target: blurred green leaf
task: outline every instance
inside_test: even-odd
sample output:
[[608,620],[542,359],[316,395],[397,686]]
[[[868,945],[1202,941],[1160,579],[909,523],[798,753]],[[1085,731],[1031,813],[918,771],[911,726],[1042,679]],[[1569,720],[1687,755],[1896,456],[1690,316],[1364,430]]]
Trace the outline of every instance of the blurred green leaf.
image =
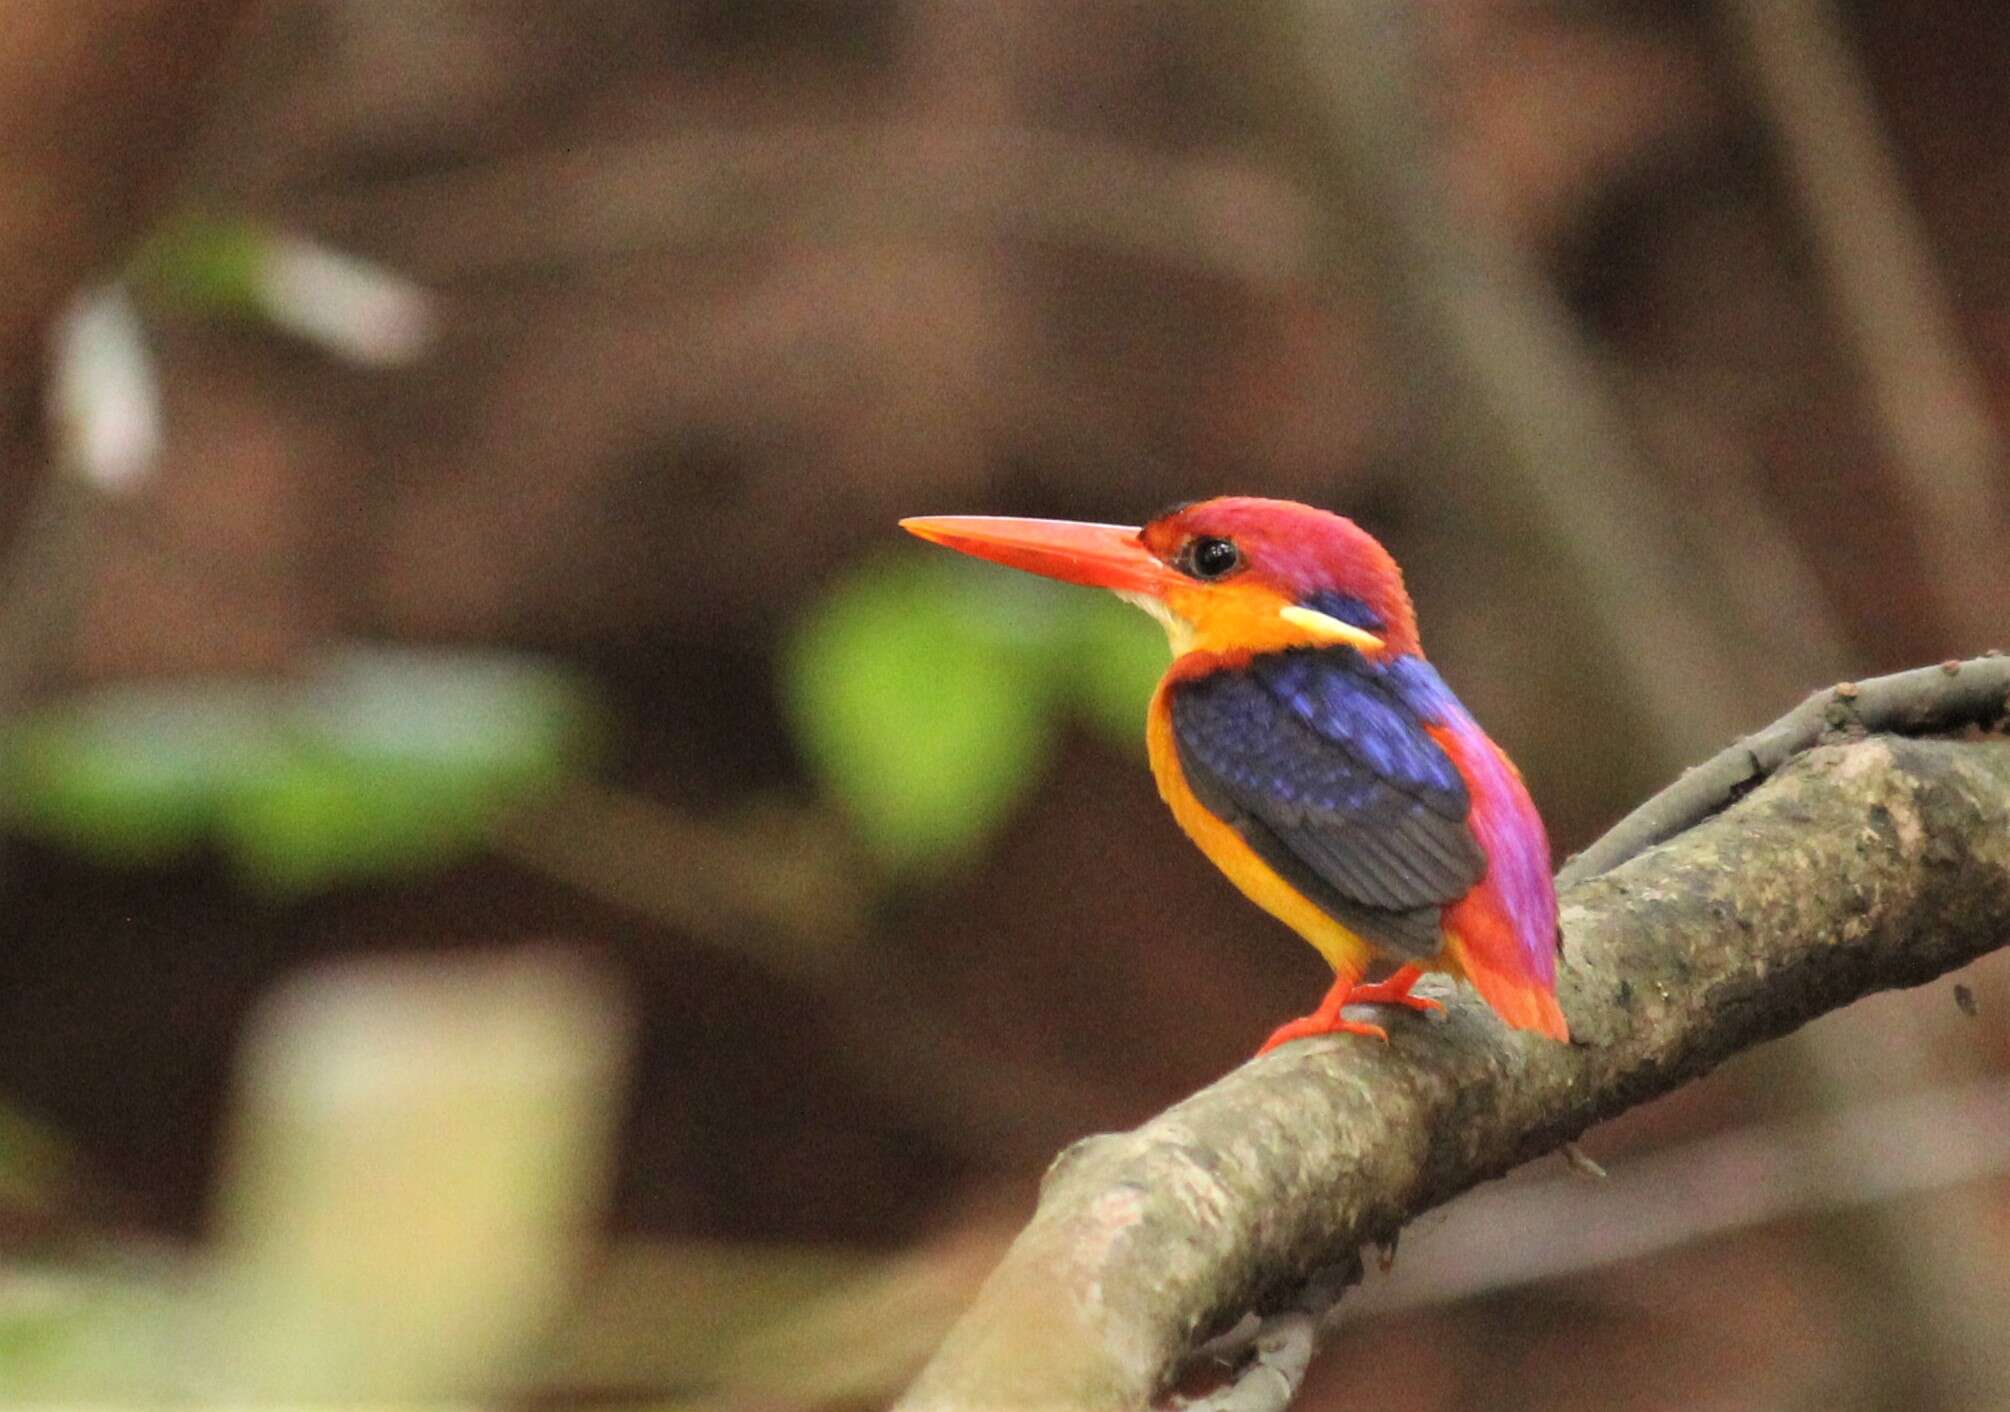
[[1106,593],[1086,593],[1075,596],[1073,659],[1074,698],[1087,720],[1111,741],[1127,751],[1142,752],[1147,711],[1153,691],[1168,665],[1169,654],[1164,630],[1148,616]]
[[0,1265],[0,1400],[12,1406],[63,1395],[64,1371],[77,1360],[79,1348],[94,1344],[94,1332],[111,1300],[104,1281],[84,1271],[9,1261]]
[[1066,637],[1062,591],[1054,585],[985,571],[942,557],[906,554],[871,562],[835,587],[804,622],[785,650],[783,665],[787,700],[810,763],[857,822],[867,846],[893,871],[929,870],[965,857],[991,833],[1038,774],[1052,745],[1051,696],[1054,660]]
[[303,746],[243,789],[223,793],[216,802],[214,827],[225,851],[249,881],[280,892],[306,891],[348,878],[408,874],[445,863],[474,850],[495,802],[469,793],[464,782],[444,772],[407,768],[375,768],[366,760],[311,748]]
[[264,264],[270,240],[268,232],[251,222],[191,214],[164,222],[145,240],[129,268],[129,279],[137,291],[198,312],[255,315],[261,310]]
[[12,823],[23,832],[123,865],[154,862],[195,849],[209,832],[223,798],[284,766],[290,750],[283,726],[283,688],[275,684],[239,682],[172,682],[105,687],[32,714],[6,732],[0,754],[0,774]]
[[585,755],[596,711],[578,679],[551,664],[497,654],[357,647],[338,650],[296,681],[145,684],[107,688],[46,708],[0,737],[0,774],[15,827],[120,865],[157,861],[218,844],[250,883],[286,892],[435,865],[478,849],[496,813],[556,781]]
[[1148,618],[1108,595],[926,553],[889,556],[869,562],[837,585],[801,626],[784,654],[786,689],[797,731],[813,767],[857,823],[869,847],[891,870],[926,872],[967,856],[988,839],[1047,764],[1060,714],[1073,708],[1130,750],[1142,739],[1145,707],[1167,658],[1162,633]]
[[291,752],[285,762],[221,798],[216,825],[229,851],[252,879],[284,891],[302,890],[337,880],[420,870],[477,850],[497,812],[554,784],[584,756],[596,711],[579,679],[545,662],[503,654],[372,646],[340,649],[324,659],[289,700]]

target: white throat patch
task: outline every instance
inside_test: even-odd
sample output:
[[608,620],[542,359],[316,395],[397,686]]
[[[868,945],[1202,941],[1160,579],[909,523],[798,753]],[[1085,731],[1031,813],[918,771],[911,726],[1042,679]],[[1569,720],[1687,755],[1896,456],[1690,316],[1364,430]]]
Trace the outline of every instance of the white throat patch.
[[1192,623],[1174,613],[1162,599],[1144,593],[1114,590],[1116,597],[1142,610],[1158,621],[1165,630],[1173,655],[1178,658],[1193,649],[1197,635]]

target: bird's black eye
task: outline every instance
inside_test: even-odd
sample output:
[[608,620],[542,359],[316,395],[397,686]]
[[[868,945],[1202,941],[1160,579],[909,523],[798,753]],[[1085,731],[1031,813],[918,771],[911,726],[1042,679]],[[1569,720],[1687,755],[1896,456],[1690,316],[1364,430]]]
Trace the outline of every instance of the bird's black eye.
[[1206,580],[1220,579],[1240,568],[1243,562],[1241,551],[1233,541],[1218,537],[1198,537],[1187,546],[1181,567],[1195,577]]

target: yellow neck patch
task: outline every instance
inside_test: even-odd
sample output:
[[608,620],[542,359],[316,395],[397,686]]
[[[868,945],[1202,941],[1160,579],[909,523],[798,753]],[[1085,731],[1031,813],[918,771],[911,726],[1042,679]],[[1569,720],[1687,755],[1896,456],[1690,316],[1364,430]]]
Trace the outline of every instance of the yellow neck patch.
[[1199,650],[1219,653],[1276,651],[1305,646],[1347,645],[1365,653],[1381,652],[1386,645],[1380,637],[1324,613],[1295,604],[1274,591],[1259,586],[1239,587],[1195,584],[1192,589],[1177,588],[1164,597],[1121,591],[1117,596],[1153,616],[1164,626],[1174,658]]

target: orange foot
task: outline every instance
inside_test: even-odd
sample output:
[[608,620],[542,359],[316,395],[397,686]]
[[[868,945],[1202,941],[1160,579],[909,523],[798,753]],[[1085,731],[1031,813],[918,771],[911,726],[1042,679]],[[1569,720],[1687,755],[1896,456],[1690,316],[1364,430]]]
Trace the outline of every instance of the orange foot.
[[1344,1019],[1339,1012],[1349,1004],[1376,1004],[1397,1005],[1420,1011],[1443,1009],[1441,1002],[1412,994],[1410,989],[1422,975],[1420,967],[1405,965],[1380,982],[1362,985],[1344,977],[1338,979],[1314,1012],[1277,1028],[1258,1051],[1260,1055],[1294,1039],[1337,1033],[1359,1034],[1387,1042],[1387,1032],[1378,1025]]

